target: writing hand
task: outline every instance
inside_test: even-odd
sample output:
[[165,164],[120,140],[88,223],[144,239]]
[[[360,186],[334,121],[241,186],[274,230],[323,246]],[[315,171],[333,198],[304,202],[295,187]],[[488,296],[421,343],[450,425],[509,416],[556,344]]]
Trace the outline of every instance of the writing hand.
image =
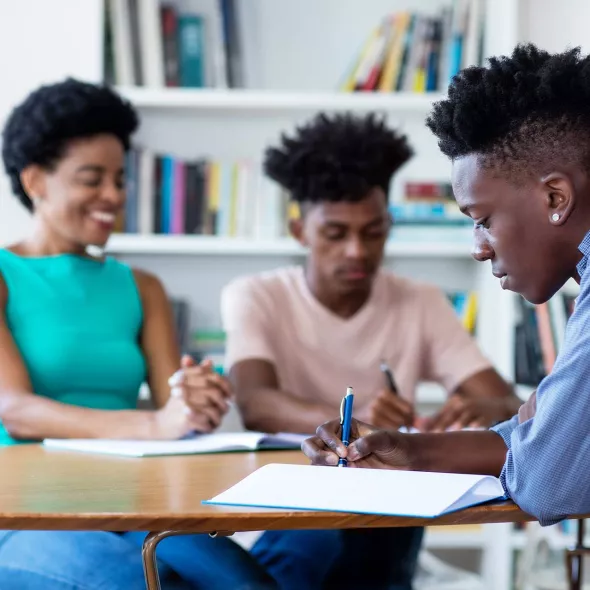
[[415,419],[413,406],[404,399],[388,390],[383,388],[371,402],[370,404],[359,413],[359,418],[366,423],[382,428],[398,428],[402,426],[412,427]]
[[347,449],[341,441],[341,426],[338,420],[328,422],[318,428],[316,436],[306,439],[302,445],[302,450],[314,465],[336,466],[340,457],[348,459],[348,467],[368,468],[411,469],[410,447],[408,437],[413,436],[379,429],[357,420],[353,418],[351,426],[350,444]]

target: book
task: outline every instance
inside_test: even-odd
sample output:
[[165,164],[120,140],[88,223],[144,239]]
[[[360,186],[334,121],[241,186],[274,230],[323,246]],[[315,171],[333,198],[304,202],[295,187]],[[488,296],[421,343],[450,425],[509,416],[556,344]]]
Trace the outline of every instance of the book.
[[195,436],[190,438],[168,441],[130,440],[114,439],[44,439],[43,444],[46,448],[85,452],[137,457],[217,453],[226,452],[243,452],[263,450],[279,450],[300,449],[302,441],[311,435],[294,434],[290,433],[268,434],[257,432],[241,432],[237,433],[221,433]]
[[478,475],[370,469],[360,469],[278,464],[268,464],[254,472],[227,490],[203,504],[255,507],[289,510],[308,510],[409,517],[432,518],[494,500],[505,498],[501,482],[495,477]]

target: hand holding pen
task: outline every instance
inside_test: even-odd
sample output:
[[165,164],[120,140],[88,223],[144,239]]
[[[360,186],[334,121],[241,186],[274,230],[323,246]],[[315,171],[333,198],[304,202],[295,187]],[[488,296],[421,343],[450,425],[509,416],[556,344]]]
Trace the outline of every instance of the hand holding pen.
[[366,423],[383,428],[399,428],[403,426],[412,427],[415,419],[414,410],[411,404],[401,397],[399,390],[390,367],[383,359],[380,364],[380,369],[383,374],[384,382],[384,386],[373,399],[370,404],[358,413],[358,417]]
[[[340,421],[342,430],[341,437],[342,443],[345,447],[349,447],[351,430],[353,406],[354,397],[352,388],[348,386],[346,394],[341,403]],[[347,467],[347,460],[345,457],[341,457],[338,462],[338,467]]]

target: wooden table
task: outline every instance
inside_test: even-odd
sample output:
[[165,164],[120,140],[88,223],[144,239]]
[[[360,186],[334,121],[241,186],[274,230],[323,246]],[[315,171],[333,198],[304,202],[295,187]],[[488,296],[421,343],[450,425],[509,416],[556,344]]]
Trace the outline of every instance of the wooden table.
[[50,530],[151,531],[144,543],[143,556],[147,590],[159,590],[155,551],[159,540],[173,534],[198,533],[228,535],[236,532],[280,529],[331,529],[513,522],[528,521],[533,519],[509,501],[473,508],[434,519],[422,519],[321,512],[289,511],[202,505],[202,501],[223,491],[266,463],[306,463],[307,459],[299,452],[269,452],[142,458],[123,458],[46,449],[37,444],[0,448],[0,529],[27,530]]

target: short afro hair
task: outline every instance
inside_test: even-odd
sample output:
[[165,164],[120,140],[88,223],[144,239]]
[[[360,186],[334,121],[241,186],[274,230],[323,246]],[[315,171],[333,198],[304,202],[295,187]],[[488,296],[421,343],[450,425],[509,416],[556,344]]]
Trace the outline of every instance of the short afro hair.
[[426,124],[437,137],[440,150],[452,160],[473,153],[482,154],[485,167],[502,166],[503,170],[538,173],[555,163],[564,161],[575,162],[586,167],[590,161],[590,57],[580,55],[580,48],[575,48],[553,55],[530,44],[516,46],[511,56],[490,57],[488,67],[468,67],[454,77],[448,89],[448,98],[435,104]]
[[292,199],[299,203],[317,203],[325,201],[358,201],[367,196],[372,188],[381,187],[387,196],[392,175],[414,154],[405,137],[387,127],[383,119],[374,114],[359,116],[348,113],[329,116],[321,112],[309,122],[297,128],[293,136],[282,135],[280,146],[266,149],[264,164],[264,172],[288,191]]
[[34,209],[32,202],[21,184],[20,173],[28,166],[33,164],[52,169],[62,156],[69,142],[75,139],[91,137],[100,134],[111,134],[120,140],[125,150],[129,149],[131,136],[138,126],[139,120],[134,108],[108,87],[84,82],[69,78],[62,82],[42,86],[28,95],[26,99],[12,111],[4,127],[3,136],[2,156],[6,172],[10,178],[13,192],[30,212]]

